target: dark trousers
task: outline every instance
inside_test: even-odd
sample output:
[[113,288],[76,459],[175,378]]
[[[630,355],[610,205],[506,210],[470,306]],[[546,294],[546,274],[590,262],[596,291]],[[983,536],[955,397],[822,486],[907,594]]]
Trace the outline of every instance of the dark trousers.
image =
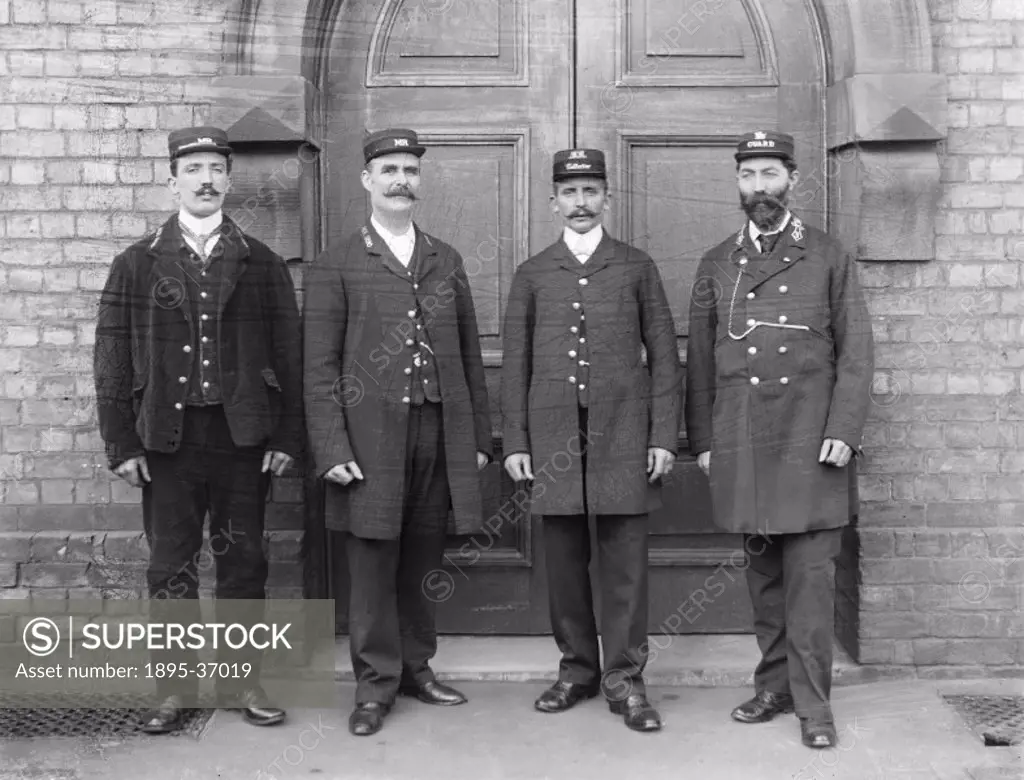
[[755,689],[777,693],[791,693],[798,717],[814,719],[830,718],[830,698],[834,630],[835,558],[840,551],[842,528],[801,533],[744,537],[750,563],[746,575],[754,612],[755,630],[762,657],[755,671]]
[[[596,519],[601,610],[601,641],[604,659],[603,675],[600,659],[590,576],[591,540],[587,515],[547,515],[543,517],[544,539],[551,625],[557,645],[562,654],[559,669],[559,680],[589,685],[600,682],[604,695],[610,700],[621,700],[632,693],[645,694],[643,674],[648,655],[647,632],[648,608],[648,515],[599,515]],[[587,410],[579,408],[583,473],[586,469]],[[586,484],[584,476],[584,504],[586,508]]]
[[[197,623],[203,621],[197,602],[200,576],[211,568],[215,568],[217,599],[260,600],[259,606],[218,605],[224,622],[250,624],[261,621],[268,567],[263,544],[265,505],[271,474],[262,472],[263,447],[237,448],[233,442],[222,405],[206,407],[188,407],[184,416],[182,444],[173,455],[149,451],[145,454],[152,481],[143,487],[143,519],[150,555],[147,577],[152,606],[150,619],[157,622],[162,615],[185,616]],[[231,691],[255,685],[259,679],[260,653],[249,650],[222,650],[217,658],[228,663],[252,663],[252,671],[246,678],[217,678],[218,690]],[[177,693],[189,697],[194,695],[199,681],[157,679],[157,694]],[[197,663],[195,651],[152,651],[153,663]],[[210,513],[209,555],[202,550],[206,513]],[[174,613],[162,613],[161,603],[177,602]]]
[[405,471],[405,499],[400,538],[391,540],[366,539],[346,534],[346,551],[350,577],[349,627],[351,660],[357,682],[356,702],[393,702],[400,685],[419,685],[435,679],[429,664],[437,649],[435,622],[436,603],[427,582],[428,576],[440,569],[445,548],[447,523],[451,502],[446,466],[441,405],[429,402],[410,408]]

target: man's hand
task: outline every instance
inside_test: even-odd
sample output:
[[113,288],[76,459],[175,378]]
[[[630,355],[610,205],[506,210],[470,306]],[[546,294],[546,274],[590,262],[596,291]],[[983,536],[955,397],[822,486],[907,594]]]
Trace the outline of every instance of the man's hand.
[[488,465],[490,459],[488,455],[481,451],[477,451],[477,458],[478,470],[482,470],[484,468]]
[[710,458],[711,454],[709,450],[701,453],[697,457],[697,463],[699,467],[705,475],[705,476],[709,478],[710,466]]
[[531,455],[527,453],[515,453],[507,457],[504,462],[505,469],[509,475],[514,481],[518,482],[526,480],[533,480],[532,465]]
[[853,451],[851,447],[840,440],[831,438],[826,438],[823,442],[819,455],[819,462],[831,466],[841,468],[847,465],[852,456]]
[[278,451],[267,451],[264,457],[261,471],[265,473],[269,469],[275,476],[281,476],[286,469],[292,464],[293,458],[285,453]]
[[119,477],[126,480],[134,487],[142,487],[144,482],[148,484],[151,480],[145,456],[140,456],[126,460],[114,469],[114,473]]
[[665,449],[658,447],[649,447],[647,454],[647,471],[649,475],[649,482],[653,483],[657,479],[671,472],[675,458],[674,454]]
[[336,483],[342,486],[346,486],[356,479],[362,480],[364,478],[358,466],[354,460],[347,463],[335,466],[324,475],[325,479]]

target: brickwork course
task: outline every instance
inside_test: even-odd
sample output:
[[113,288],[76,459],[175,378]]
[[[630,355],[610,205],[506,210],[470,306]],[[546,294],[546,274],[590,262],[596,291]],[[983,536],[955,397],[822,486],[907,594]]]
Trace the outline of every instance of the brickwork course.
[[[160,224],[175,207],[167,189],[166,134],[173,128],[210,121],[210,79],[225,74],[229,0],[0,0],[0,466],[0,597],[109,595],[142,592],[144,559],[139,492],[109,475],[95,423],[91,362],[97,297],[115,254]],[[862,264],[861,273],[876,326],[878,399],[868,422],[860,481],[860,662],[916,667],[921,674],[997,673],[1024,663],[1024,620],[1019,613],[1024,586],[1024,289],[1022,285],[1024,190],[1024,0],[929,0],[937,70],[948,77],[950,130],[941,152],[943,191],[936,227],[937,255],[933,262]],[[276,482],[269,520],[272,595],[301,594],[302,485],[294,475]]]

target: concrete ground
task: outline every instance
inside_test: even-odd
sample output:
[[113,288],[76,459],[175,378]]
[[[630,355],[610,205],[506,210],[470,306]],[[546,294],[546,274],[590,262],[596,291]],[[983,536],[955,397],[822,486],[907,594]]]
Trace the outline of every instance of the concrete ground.
[[346,642],[338,642],[336,661],[337,708],[328,710],[290,709],[288,721],[273,728],[257,728],[244,723],[237,712],[217,711],[200,735],[144,736],[106,740],[58,738],[0,739],[0,780],[443,780],[577,780],[611,777],[716,780],[1024,780],[1022,748],[986,747],[941,698],[942,693],[1024,694],[1024,680],[945,681],[879,680],[870,667],[859,667],[837,647],[833,675],[833,705],[841,744],[835,750],[815,752],[801,745],[798,722],[792,714],[761,725],[741,725],[728,718],[730,709],[753,694],[750,679],[759,654],[753,636],[652,636],[647,676],[650,700],[660,709],[665,726],[659,734],[634,734],[599,700],[590,700],[561,715],[534,712],[533,701],[555,675],[559,654],[550,637],[441,637],[433,667],[441,679],[450,680],[470,697],[468,705],[441,709],[402,697],[380,733],[368,738],[353,738],[346,729],[354,691]]
[[471,699],[467,705],[442,710],[403,697],[379,734],[365,739],[349,736],[346,723],[353,692],[352,683],[338,683],[339,707],[333,710],[291,710],[287,722],[264,730],[244,723],[236,712],[217,711],[201,736],[141,736],[99,743],[85,739],[1,740],[0,777],[4,780],[267,780],[281,777],[338,780],[582,779],[616,777],[785,780],[821,778],[852,780],[1004,780],[1024,778],[1021,748],[986,747],[941,700],[940,692],[1021,692],[1020,683],[1008,681],[969,683],[910,681],[841,686],[834,691],[833,701],[841,745],[831,751],[813,751],[800,744],[798,723],[792,714],[759,726],[731,722],[728,710],[753,692],[747,687],[655,687],[649,695],[664,717],[664,730],[655,734],[634,734],[598,700],[591,700],[566,713],[551,716],[535,712],[531,703],[544,684],[467,682],[459,686]]

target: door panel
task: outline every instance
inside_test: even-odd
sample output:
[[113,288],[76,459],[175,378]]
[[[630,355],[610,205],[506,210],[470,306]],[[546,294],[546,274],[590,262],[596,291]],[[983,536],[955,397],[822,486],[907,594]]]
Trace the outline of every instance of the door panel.
[[[339,238],[355,232],[369,215],[368,199],[360,183],[362,133],[390,126],[414,128],[429,149],[422,162],[422,192],[414,218],[422,228],[456,247],[463,256],[473,293],[486,363],[495,432],[500,430],[498,403],[502,316],[514,268],[553,240],[552,219],[548,206],[550,160],[554,152],[570,145],[571,60],[567,58],[572,0],[386,0],[347,2],[340,13],[330,56],[326,137],[335,139],[326,177],[328,235]],[[501,451],[485,472],[485,531],[472,537],[451,537],[443,571],[425,585],[438,603],[438,629],[443,632],[484,633],[542,633],[548,630],[546,593],[535,564],[535,535],[525,504],[501,467]],[[346,624],[347,579],[343,554],[334,538],[331,556],[341,630]]]
[[[817,23],[804,0],[508,0],[354,0],[343,5],[335,31],[325,89],[327,137],[333,139],[326,176],[325,218],[328,235],[337,240],[357,229],[368,216],[368,200],[359,182],[362,133],[388,126],[413,127],[430,149],[423,160],[423,189],[415,220],[426,230],[454,245],[465,259],[477,309],[496,434],[501,426],[498,410],[502,318],[514,268],[558,238],[562,226],[549,209],[551,157],[557,150],[577,146],[601,148],[607,156],[613,200],[605,225],[611,233],[650,252],[660,267],[675,320],[681,354],[685,353],[689,295],[700,255],[742,226],[732,153],[740,135],[753,129],[782,129],[795,135],[799,166],[804,172],[824,169],[824,75]],[[443,569],[425,586],[438,601],[438,629],[445,633],[550,633],[538,519],[529,515],[525,495],[502,471],[499,440],[496,461],[485,472],[485,531],[472,537],[451,537]],[[740,540],[713,527],[707,482],[691,457],[683,455],[664,488],[664,507],[651,516],[650,632],[750,632],[752,616],[742,574],[745,563]],[[826,192],[798,191],[797,207],[807,223],[822,225]],[[332,558],[340,630],[345,628],[347,585],[343,554],[335,549]]]
[[[617,234],[651,254],[659,266],[676,323],[681,353],[685,351],[690,293],[700,256],[744,225],[736,185],[733,152],[741,134],[758,129],[780,129],[795,135],[800,168],[820,169],[824,154],[822,125],[824,86],[814,22],[803,0],[721,0],[692,3],[680,13],[679,4],[644,0],[588,0],[586,13],[577,17],[578,41],[604,43],[577,47],[578,145],[603,149],[607,155],[614,201],[608,225]],[[691,457],[685,455],[665,483],[663,508],[652,515],[650,632],[749,632],[752,618],[742,570],[745,566],[741,536],[721,533],[713,524],[707,483]],[[819,226],[825,193],[816,192],[800,201],[801,216]]]

